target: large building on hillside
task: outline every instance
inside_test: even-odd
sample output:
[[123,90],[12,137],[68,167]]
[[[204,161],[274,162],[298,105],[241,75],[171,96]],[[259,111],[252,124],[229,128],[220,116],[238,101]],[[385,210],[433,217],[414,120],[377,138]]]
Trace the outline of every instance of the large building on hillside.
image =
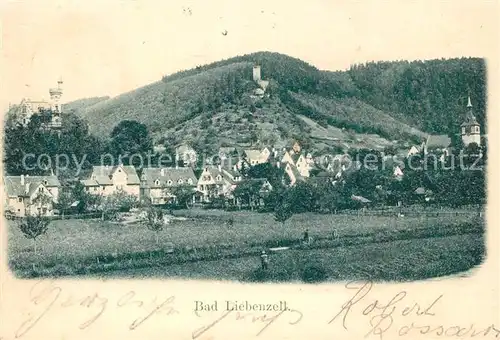
[[62,86],[63,82],[60,78],[57,87],[49,89],[50,101],[40,100],[35,101],[27,98],[24,98],[19,105],[18,122],[24,126],[28,124],[33,115],[48,112],[50,116],[45,124],[48,128],[52,128],[56,129],[62,127],[62,105],[60,101],[63,93]]

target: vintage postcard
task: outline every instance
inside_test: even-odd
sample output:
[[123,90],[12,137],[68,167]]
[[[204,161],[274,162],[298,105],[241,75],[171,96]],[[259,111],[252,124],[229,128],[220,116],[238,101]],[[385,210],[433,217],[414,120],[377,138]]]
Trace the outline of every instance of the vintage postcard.
[[498,1],[308,1],[114,1],[6,1],[1,4],[2,117],[0,340],[27,339],[383,339],[500,338],[499,289],[499,235],[495,220],[498,158],[491,152],[499,128]]

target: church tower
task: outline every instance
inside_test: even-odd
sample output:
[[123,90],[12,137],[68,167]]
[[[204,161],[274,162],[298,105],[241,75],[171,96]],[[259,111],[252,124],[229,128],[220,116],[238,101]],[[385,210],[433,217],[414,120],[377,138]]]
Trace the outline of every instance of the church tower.
[[480,126],[473,113],[471,101],[470,96],[468,98],[467,111],[465,121],[461,125],[461,133],[462,141],[465,148],[470,144],[475,142],[480,148],[481,144]]

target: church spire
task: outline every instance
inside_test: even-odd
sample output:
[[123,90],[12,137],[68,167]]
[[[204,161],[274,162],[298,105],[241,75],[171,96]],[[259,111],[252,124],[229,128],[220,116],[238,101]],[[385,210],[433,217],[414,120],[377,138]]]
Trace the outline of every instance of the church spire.
[[472,108],[472,106],[470,96],[468,96],[468,101],[467,108]]

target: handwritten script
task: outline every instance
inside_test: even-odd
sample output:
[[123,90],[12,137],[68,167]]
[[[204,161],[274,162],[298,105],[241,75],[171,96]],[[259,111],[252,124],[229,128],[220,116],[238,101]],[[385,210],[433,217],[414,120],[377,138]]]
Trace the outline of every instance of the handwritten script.
[[111,301],[107,298],[96,293],[81,297],[75,297],[69,294],[65,294],[62,288],[58,286],[52,281],[40,281],[31,288],[30,293],[30,302],[36,306],[41,306],[41,311],[36,314],[29,313],[27,318],[20,325],[15,333],[15,338],[20,338],[27,334],[51,312],[58,308],[66,309],[72,307],[86,308],[91,310],[91,316],[78,325],[79,329],[86,329],[96,323],[96,321],[112,308],[117,309],[133,306],[142,309],[140,316],[131,322],[128,326],[130,330],[134,330],[143,325],[145,322],[158,315],[171,315],[180,313],[175,308],[175,297],[171,296],[161,299],[155,297],[150,301],[139,299],[135,291],[129,291],[115,301]]
[[[255,336],[259,336],[265,332],[271,325],[281,318],[286,318],[289,325],[296,325],[303,319],[303,313],[297,310],[289,309],[290,310],[285,310],[275,313],[270,314],[262,313],[242,313],[237,311],[229,310],[222,313],[219,317],[205,325],[195,330],[192,334],[192,339],[196,339],[217,325],[223,323],[222,320],[249,321],[254,324],[256,323],[261,325],[261,326]],[[195,312],[200,317],[202,316]]]
[[[312,329],[312,336],[317,327],[324,326],[332,330],[332,336],[340,331],[361,330],[365,338],[375,337],[381,339],[386,335],[405,337],[412,339],[418,336],[427,335],[432,337],[475,338],[481,337],[500,338],[500,329],[493,324],[478,325],[471,323],[466,325],[454,324],[443,325],[439,321],[439,312],[444,313],[451,305],[444,305],[445,298],[444,294],[439,294],[423,302],[416,302],[408,291],[402,290],[386,298],[377,297],[371,282],[349,282],[346,286],[349,298],[342,305],[332,306],[333,313],[326,318],[316,315],[307,315],[301,311],[289,308],[279,311],[245,313],[233,310],[225,311],[219,314],[201,314],[194,312],[199,324],[193,326],[191,333],[192,340],[208,335],[216,328],[224,328],[225,324],[237,322],[243,325],[253,325],[256,338],[272,327],[276,328],[299,325]],[[129,330],[133,331],[149,323],[165,322],[160,317],[172,317],[180,313],[176,306],[176,296],[168,294],[147,299],[143,298],[132,289],[123,294],[116,294],[113,299],[96,292],[75,296],[52,281],[39,281],[30,289],[28,311],[19,324],[14,327],[14,338],[21,338],[32,331],[50,315],[57,316],[72,308],[83,310],[75,317],[79,330],[91,328],[106,314],[112,314],[113,318],[120,310],[137,311],[137,314],[125,322]],[[1,334],[0,340],[11,340],[6,338]],[[330,307],[324,307],[328,313]]]
[[[429,319],[435,317],[436,309],[443,299],[444,295],[440,294],[429,302],[424,304],[415,302],[409,302],[408,292],[400,291],[387,301],[382,301],[369,296],[374,284],[370,282],[349,282],[345,287],[355,293],[328,322],[328,324],[340,323],[344,329],[348,331],[348,317],[356,313],[356,329],[361,325],[359,315],[368,318],[369,330],[364,337],[376,336],[382,339],[383,335],[392,330],[399,336],[407,336],[411,338],[417,334],[428,334],[433,336],[452,337],[459,338],[485,336],[500,338],[500,330],[493,324],[486,327],[476,327],[473,323],[466,326],[454,325],[429,324]],[[396,318],[404,324],[396,326]],[[417,318],[420,322],[412,320]]]

